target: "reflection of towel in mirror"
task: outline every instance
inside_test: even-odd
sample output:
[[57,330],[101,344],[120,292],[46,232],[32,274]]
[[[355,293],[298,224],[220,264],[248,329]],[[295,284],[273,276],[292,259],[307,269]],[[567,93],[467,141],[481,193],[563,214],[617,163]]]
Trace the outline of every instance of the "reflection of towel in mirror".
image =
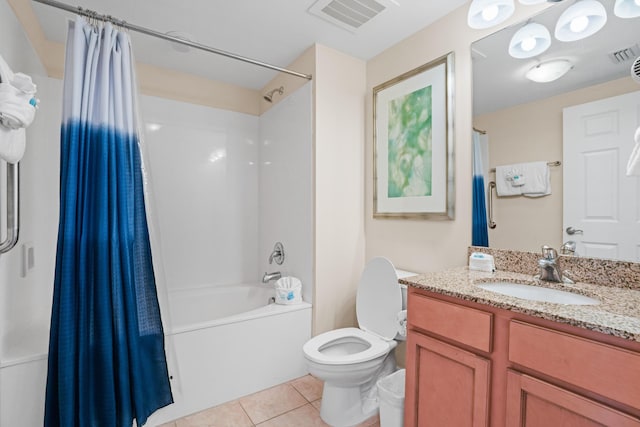
[[[538,162],[533,162],[499,166],[496,167],[496,188],[498,196],[503,196],[524,195],[530,197],[538,197],[551,194],[549,167],[543,160]],[[517,184],[514,180],[514,171],[517,171],[519,178]]]
[[542,161],[523,164],[523,173],[527,177],[527,181],[522,187],[522,195],[529,197],[539,197],[549,195],[551,194],[550,177],[549,167],[546,161]]
[[496,190],[498,196],[505,196],[522,195],[522,186],[517,185],[513,185],[513,178],[514,174],[520,175],[519,165],[513,164],[515,165],[504,165],[496,167]]
[[640,127],[638,127],[635,133],[634,140],[635,138],[635,145],[628,161],[627,165],[626,176],[640,176]]

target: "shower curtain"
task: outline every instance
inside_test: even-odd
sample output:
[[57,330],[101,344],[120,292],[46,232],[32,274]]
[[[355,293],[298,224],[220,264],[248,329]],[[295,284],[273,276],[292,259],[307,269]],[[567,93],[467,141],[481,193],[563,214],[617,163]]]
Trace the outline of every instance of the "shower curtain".
[[108,23],[90,24],[83,17],[69,23],[66,51],[61,138],[60,180],[60,214],[50,338],[44,427],[131,427],[135,418],[138,427],[144,425],[149,415],[159,408],[172,403],[164,346],[164,337],[156,291],[145,210],[137,118],[135,78],[129,36]]
[[480,133],[474,130],[473,133],[473,169],[472,198],[473,202],[472,221],[472,245],[488,247],[488,232],[487,223],[486,200],[484,178],[484,167],[483,162],[481,137]]

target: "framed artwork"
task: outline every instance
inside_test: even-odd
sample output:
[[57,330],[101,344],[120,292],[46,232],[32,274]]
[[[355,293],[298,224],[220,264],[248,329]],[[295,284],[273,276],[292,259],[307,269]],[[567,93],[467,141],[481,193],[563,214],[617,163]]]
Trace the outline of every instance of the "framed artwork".
[[453,89],[454,85],[454,54],[450,53],[442,57],[399,76],[378,86],[373,89],[374,129],[374,208],[374,218],[403,218],[454,219]]

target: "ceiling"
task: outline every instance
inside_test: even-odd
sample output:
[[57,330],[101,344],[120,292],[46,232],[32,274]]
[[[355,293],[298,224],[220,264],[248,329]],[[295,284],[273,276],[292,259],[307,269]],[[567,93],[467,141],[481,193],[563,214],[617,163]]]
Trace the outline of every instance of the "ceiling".
[[[192,40],[212,47],[285,68],[315,42],[363,60],[368,60],[466,3],[469,0],[376,0],[387,7],[355,32],[348,31],[307,12],[316,0],[112,0],[108,1],[94,0],[60,0],[72,6],[77,6],[161,32],[175,31],[189,34]],[[259,90],[275,77],[278,72],[198,50],[182,53],[173,48],[171,42],[137,33],[130,32],[137,62],[138,61],[248,88]],[[68,20],[73,14],[45,5],[32,2],[34,10],[47,39],[61,43],[65,42]]]
[[[526,103],[600,83],[630,75],[630,68],[634,58],[640,55],[640,18],[624,19],[615,16],[613,12],[614,0],[599,0],[605,8],[608,16],[606,26],[597,33],[587,38],[573,42],[561,42],[555,39],[553,35],[556,22],[563,11],[575,2],[564,1],[546,9],[525,22],[535,22],[545,25],[551,34],[552,40],[550,48],[539,56],[527,59],[515,59],[508,54],[509,43],[516,31],[522,27],[524,23],[514,25],[492,34],[472,44],[474,101],[474,115],[479,115]],[[555,81],[547,83],[537,83],[527,80],[524,76],[525,72],[537,64],[551,59],[569,59],[573,64],[573,68],[566,75]],[[634,53],[631,59],[620,63],[615,63],[608,54],[628,47],[633,47]]]

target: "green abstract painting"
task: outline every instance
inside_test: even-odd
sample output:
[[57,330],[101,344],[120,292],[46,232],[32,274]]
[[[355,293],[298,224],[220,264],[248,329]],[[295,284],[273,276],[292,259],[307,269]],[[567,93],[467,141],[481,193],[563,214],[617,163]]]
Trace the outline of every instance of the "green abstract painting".
[[388,198],[430,196],[432,192],[432,86],[430,85],[421,89],[389,101],[388,106]]

